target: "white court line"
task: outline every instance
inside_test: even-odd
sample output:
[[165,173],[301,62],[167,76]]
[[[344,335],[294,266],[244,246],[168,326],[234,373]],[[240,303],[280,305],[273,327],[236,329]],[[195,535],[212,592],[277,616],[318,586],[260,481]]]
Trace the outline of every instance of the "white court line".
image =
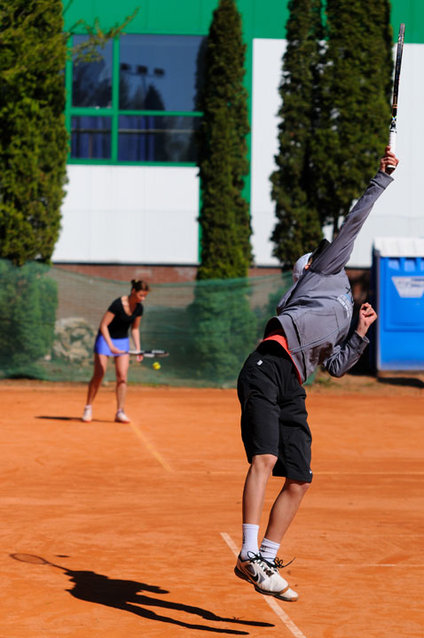
[[334,568],[369,568],[403,568],[423,568],[424,564],[395,563],[391,564],[381,563],[370,564],[365,563],[347,564],[340,563],[340,564],[335,563],[331,565]]
[[129,425],[133,431],[150,453],[159,463],[165,470],[169,472],[174,472],[170,466],[162,456],[156,449],[153,445],[137,426],[131,423]]
[[[355,471],[314,471],[314,476],[345,476],[356,475]],[[394,472],[386,471],[361,471],[361,477],[366,476],[392,476]],[[424,471],[413,471],[397,472],[396,475],[401,477],[416,476],[420,476],[424,475]]]
[[[262,594],[262,597],[265,601],[271,608],[276,614],[295,638],[306,638],[306,637],[279,605],[274,598],[268,597]],[[238,555],[238,549],[231,537],[225,532],[221,532],[221,536],[235,556],[236,558]]]

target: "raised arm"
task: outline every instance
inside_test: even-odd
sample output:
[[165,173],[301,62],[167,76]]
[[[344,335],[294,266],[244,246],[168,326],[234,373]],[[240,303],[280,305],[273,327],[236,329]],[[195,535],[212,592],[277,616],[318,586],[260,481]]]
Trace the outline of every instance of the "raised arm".
[[399,161],[391,151],[388,145],[385,150],[385,155],[381,158],[379,170],[375,177],[371,181],[365,192],[346,217],[342,225],[338,234],[321,255],[318,256],[311,265],[311,270],[325,274],[334,274],[341,271],[348,262],[352,252],[355,240],[372,209],[376,201],[385,189],[394,180],[389,176],[393,169],[388,166],[397,166]]

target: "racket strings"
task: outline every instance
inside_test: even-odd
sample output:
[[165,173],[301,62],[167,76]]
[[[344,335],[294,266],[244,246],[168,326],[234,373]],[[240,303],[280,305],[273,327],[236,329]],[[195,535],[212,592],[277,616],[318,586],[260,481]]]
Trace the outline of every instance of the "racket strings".
[[22,553],[12,553],[14,554],[10,554],[10,557],[20,562],[24,562],[34,564],[50,564],[46,560],[39,556],[30,554]]

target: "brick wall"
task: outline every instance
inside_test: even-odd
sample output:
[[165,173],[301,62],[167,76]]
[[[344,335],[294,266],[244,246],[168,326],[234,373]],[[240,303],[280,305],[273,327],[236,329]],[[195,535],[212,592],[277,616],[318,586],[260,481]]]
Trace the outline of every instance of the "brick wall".
[[[193,266],[128,265],[104,264],[53,264],[58,268],[81,274],[119,281],[129,282],[133,279],[142,279],[153,285],[164,283],[181,283],[195,281],[197,268]],[[357,303],[362,303],[368,298],[370,273],[368,269],[346,269],[351,283],[354,298]],[[249,277],[255,277],[280,273],[279,267],[251,267],[249,271]]]
[[[129,282],[133,279],[142,279],[151,284],[191,282],[195,280],[197,271],[196,266],[173,266],[127,265],[105,264],[62,264],[58,263],[53,266],[64,270],[90,276],[100,277],[117,281],[125,281]],[[280,273],[280,268],[264,268],[254,267],[249,270],[249,276],[253,277]]]

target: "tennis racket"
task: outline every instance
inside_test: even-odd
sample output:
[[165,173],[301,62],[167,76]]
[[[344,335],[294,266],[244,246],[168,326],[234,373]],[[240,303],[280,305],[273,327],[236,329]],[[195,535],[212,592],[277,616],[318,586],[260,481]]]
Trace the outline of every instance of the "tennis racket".
[[157,349],[154,349],[150,350],[129,350],[128,354],[137,356],[138,355],[143,355],[143,357],[148,358],[158,358],[165,357],[169,356],[169,352],[165,350]]
[[[398,95],[399,91],[399,84],[403,51],[405,30],[405,24],[401,23],[400,25],[397,46],[393,87],[392,108],[392,112],[389,136],[389,144],[393,153],[396,149],[397,125]],[[387,167],[393,169],[396,167],[390,165]]]

